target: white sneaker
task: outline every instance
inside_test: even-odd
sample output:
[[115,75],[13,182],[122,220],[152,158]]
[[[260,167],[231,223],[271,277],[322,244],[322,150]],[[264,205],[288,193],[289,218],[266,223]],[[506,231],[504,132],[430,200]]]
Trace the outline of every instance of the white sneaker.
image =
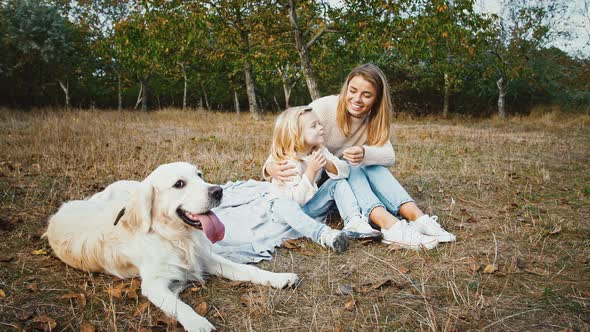
[[437,221],[439,217],[435,216],[423,215],[415,221],[409,223],[410,227],[420,233],[430,236],[434,237],[440,242],[451,242],[456,240],[456,236],[444,230],[441,226]]
[[338,253],[344,252],[348,249],[349,245],[349,241],[348,237],[345,232],[338,230],[328,228],[320,235],[319,244],[324,247],[332,249]]
[[432,249],[437,246],[438,242],[436,238],[422,234],[409,227],[408,223],[404,220],[400,220],[388,229],[381,229],[383,236],[382,243],[389,244],[395,243],[399,245],[403,248],[417,250],[423,248],[428,249]]
[[380,240],[382,237],[382,233],[379,231],[372,228],[369,224],[368,218],[360,214],[355,216],[351,217],[342,230],[351,238],[358,239],[367,239]]

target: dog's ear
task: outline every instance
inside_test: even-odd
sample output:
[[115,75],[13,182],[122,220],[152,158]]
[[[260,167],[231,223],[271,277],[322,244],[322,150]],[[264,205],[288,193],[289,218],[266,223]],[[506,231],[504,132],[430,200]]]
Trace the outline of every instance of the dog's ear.
[[128,205],[119,213],[122,224],[124,227],[133,232],[147,233],[150,230],[152,222],[152,215],[153,189],[152,185],[144,181],[132,196]]

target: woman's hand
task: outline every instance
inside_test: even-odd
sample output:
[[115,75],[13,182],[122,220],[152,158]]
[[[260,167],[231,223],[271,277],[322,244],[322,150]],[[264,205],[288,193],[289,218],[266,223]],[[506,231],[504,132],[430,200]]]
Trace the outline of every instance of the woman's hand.
[[271,177],[279,181],[285,182],[289,181],[291,177],[297,174],[295,170],[295,165],[288,163],[287,160],[283,160],[276,162],[271,162],[267,163],[265,172]]
[[357,166],[363,161],[364,157],[364,148],[361,146],[355,146],[348,148],[343,151],[343,158],[348,161],[351,165],[356,166]]

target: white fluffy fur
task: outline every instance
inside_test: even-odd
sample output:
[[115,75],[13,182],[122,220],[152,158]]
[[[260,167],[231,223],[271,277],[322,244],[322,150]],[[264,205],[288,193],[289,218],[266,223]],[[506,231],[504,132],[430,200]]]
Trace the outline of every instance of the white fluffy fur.
[[[213,186],[203,181],[196,167],[187,163],[179,162],[160,166],[143,181],[119,181],[110,185],[103,191],[85,200],[68,202],[62,205],[58,212],[50,218],[46,235],[56,255],[67,264],[80,270],[108,273],[122,278],[141,277],[142,294],[158,307],[181,323],[187,331],[210,331],[216,328],[178,298],[177,292],[170,289],[172,281],[203,280],[203,274],[218,275],[232,280],[247,281],[279,288],[296,285],[298,277],[291,273],[273,273],[248,265],[234,263],[212,252],[211,243],[203,232],[184,223],[175,212],[178,207],[196,214],[205,213],[220,203],[208,196],[208,189]],[[122,208],[127,209],[119,223],[114,225],[115,220]],[[180,179],[187,185],[180,189],[172,187]]]

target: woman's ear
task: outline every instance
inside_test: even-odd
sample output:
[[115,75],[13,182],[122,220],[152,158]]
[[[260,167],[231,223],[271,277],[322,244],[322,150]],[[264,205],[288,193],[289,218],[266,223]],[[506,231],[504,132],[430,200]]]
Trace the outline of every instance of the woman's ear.
[[140,183],[140,186],[132,196],[127,206],[120,212],[122,224],[125,228],[132,232],[146,233],[150,230],[152,223],[151,210],[152,212],[153,190],[152,185],[144,181]]

